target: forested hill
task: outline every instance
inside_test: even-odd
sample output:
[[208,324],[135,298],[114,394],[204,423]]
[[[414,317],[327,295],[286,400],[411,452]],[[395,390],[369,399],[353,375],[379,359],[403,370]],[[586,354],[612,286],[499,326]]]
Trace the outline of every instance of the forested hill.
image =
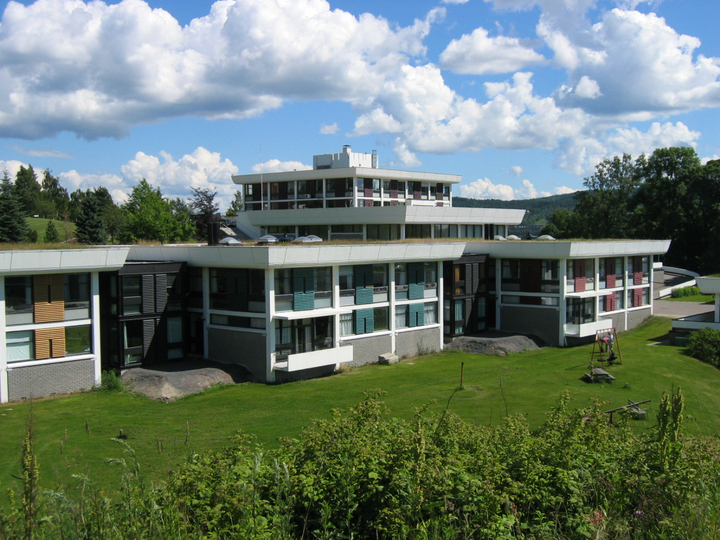
[[495,199],[478,199],[459,197],[452,197],[453,206],[460,207],[494,208],[523,209],[528,211],[523,221],[523,226],[530,227],[528,226],[542,227],[547,223],[552,212],[561,208],[570,211],[574,209],[576,202],[574,197],[574,193],[531,199],[511,200],[511,201]]

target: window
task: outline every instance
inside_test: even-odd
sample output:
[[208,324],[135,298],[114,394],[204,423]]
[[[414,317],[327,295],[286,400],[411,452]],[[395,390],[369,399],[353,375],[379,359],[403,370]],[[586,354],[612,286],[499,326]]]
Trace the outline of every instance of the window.
[[34,359],[35,355],[34,346],[34,331],[24,331],[22,332],[9,332],[6,336],[6,340],[7,362],[14,362]]
[[396,329],[406,328],[408,325],[408,305],[400,305],[395,307],[395,325]]
[[169,317],[167,320],[167,344],[173,344],[182,343],[183,339],[183,330],[182,317]]
[[80,274],[68,274],[64,275],[64,286],[65,318],[67,320],[90,318],[90,273],[82,273]]
[[189,291],[188,298],[188,307],[201,308],[203,307],[203,286],[202,269],[197,267],[188,267],[188,287]]
[[354,334],[353,329],[353,313],[344,313],[340,315],[340,336],[348,336]]
[[387,330],[389,328],[388,315],[388,308],[386,307],[373,308],[374,327],[373,331]]
[[568,298],[566,305],[566,323],[571,324],[583,324],[595,321],[594,320],[595,305],[594,298]]
[[129,315],[140,314],[142,310],[141,276],[121,276],[122,289],[123,315]]
[[265,329],[265,319],[252,317],[234,316],[218,314],[210,314],[210,324],[214,325],[241,328]]
[[464,332],[465,316],[465,300],[454,300],[454,321],[455,319],[454,332],[456,334],[460,334]]
[[89,325],[82,326],[66,327],[65,330],[65,340],[66,356],[90,353],[92,351],[91,338],[91,326]]
[[424,304],[424,325],[437,324],[437,304],[438,303],[434,302]]
[[400,263],[395,265],[395,295],[396,299],[408,299],[408,268],[406,263]]
[[236,311],[264,312],[265,303],[264,270],[246,269],[210,268],[210,309]]
[[5,277],[5,299],[6,319],[7,325],[29,324],[33,322],[32,276],[23,276],[19,277]]

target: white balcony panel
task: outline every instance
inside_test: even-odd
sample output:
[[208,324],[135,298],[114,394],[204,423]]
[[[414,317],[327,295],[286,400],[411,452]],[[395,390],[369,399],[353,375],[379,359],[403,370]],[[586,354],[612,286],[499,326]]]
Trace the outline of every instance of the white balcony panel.
[[352,345],[346,345],[342,347],[289,355],[286,361],[275,365],[275,370],[291,372],[349,362],[353,361],[353,349]]
[[611,328],[613,324],[612,320],[608,319],[582,324],[565,324],[564,327],[565,335],[569,337],[583,337],[594,336],[598,330],[603,330]]

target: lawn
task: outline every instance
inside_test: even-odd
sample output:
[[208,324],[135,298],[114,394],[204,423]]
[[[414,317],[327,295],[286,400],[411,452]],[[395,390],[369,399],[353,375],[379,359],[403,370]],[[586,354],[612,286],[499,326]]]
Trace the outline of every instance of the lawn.
[[[409,418],[416,408],[428,405],[439,412],[447,405],[469,422],[486,425],[499,423],[506,414],[524,414],[532,426],[539,426],[561,392],[570,391],[575,407],[587,406],[595,398],[608,402],[607,408],[626,404],[628,400],[653,400],[645,406],[650,420],[633,422],[634,429],[647,430],[652,424],[662,391],[681,386],[686,399],[687,431],[694,434],[714,434],[720,432],[720,371],[681,354],[683,349],[662,344],[670,328],[670,319],[654,318],[635,330],[619,335],[618,345],[624,364],[607,368],[617,379],[611,384],[587,384],[580,379],[589,366],[591,346],[563,349],[550,348],[501,357],[446,353],[406,360],[391,366],[372,365],[347,371],[331,377],[281,385],[244,384],[218,388],[168,404],[155,402],[128,393],[92,392],[48,400],[0,406],[0,488],[18,484],[13,476],[19,473],[20,448],[29,411],[32,406],[42,486],[52,487],[69,481],[71,474],[86,473],[110,490],[118,486],[117,473],[103,462],[108,457],[122,457],[122,448],[111,440],[122,428],[148,476],[159,481],[190,453],[224,446],[228,438],[239,430],[255,435],[260,444],[277,447],[279,436],[295,437],[312,418],[327,418],[332,408],[349,406],[361,401],[365,389],[380,388],[386,392],[385,400],[393,416]],[[453,393],[459,386],[462,363],[464,367],[464,389]]]

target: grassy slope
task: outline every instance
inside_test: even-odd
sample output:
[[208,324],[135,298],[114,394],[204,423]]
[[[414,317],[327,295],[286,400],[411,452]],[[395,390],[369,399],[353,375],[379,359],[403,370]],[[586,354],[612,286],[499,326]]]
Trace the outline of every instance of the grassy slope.
[[[73,238],[75,227],[74,223],[55,220],[52,220],[58,233],[59,241],[63,242]],[[38,242],[40,243],[44,242],[44,238],[47,225],[51,220],[42,218],[27,218],[27,222],[31,231],[32,230],[37,231],[38,235]]]
[[[240,429],[255,434],[261,443],[273,447],[281,436],[296,436],[311,418],[327,418],[332,407],[347,407],[361,400],[364,389],[381,388],[387,392],[386,401],[394,416],[409,418],[414,409],[435,400],[434,410],[442,409],[458,385],[461,361],[465,363],[464,377],[465,389],[453,395],[450,408],[472,423],[498,424],[506,412],[526,414],[531,425],[537,426],[563,390],[571,391],[574,406],[583,407],[595,397],[622,406],[629,400],[653,399],[647,406],[651,421],[632,424],[641,431],[652,425],[661,392],[681,385],[686,398],[689,433],[710,434],[720,432],[720,371],[682,355],[681,348],[658,345],[670,328],[669,319],[654,319],[637,330],[619,335],[619,346],[625,363],[608,369],[618,378],[612,385],[588,384],[579,380],[588,367],[591,347],[540,350],[504,357],[479,356],[460,353],[446,353],[401,362],[393,366],[368,366],[331,377],[275,386],[248,384],[219,388],[169,404],[153,402],[135,395],[95,392],[33,403],[42,484],[48,487],[69,479],[69,475],[86,472],[109,490],[118,484],[117,473],[102,462],[106,457],[121,457],[121,448],[109,440],[123,428],[149,477],[160,478],[192,451],[223,447],[228,437]],[[0,487],[16,484],[11,474],[18,475],[19,450],[30,405],[23,403],[0,407]],[[90,435],[86,433],[85,420],[89,421]]]

